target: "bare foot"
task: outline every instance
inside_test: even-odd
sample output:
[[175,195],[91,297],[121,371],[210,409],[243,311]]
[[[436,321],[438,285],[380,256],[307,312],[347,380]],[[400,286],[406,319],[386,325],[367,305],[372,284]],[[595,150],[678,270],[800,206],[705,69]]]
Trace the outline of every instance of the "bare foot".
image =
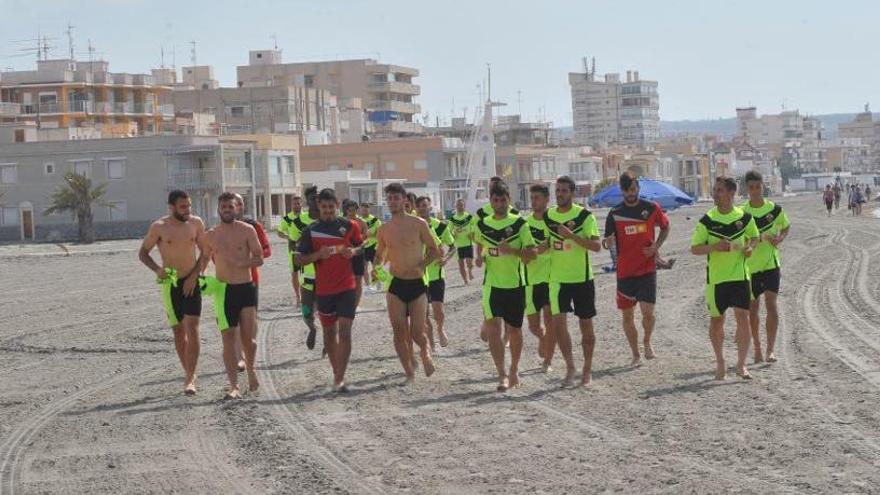
[[509,377],[509,387],[511,388],[515,388],[517,389],[521,387],[521,382],[518,375],[518,372],[514,371],[511,371]]
[[640,356],[634,356],[630,364],[631,367],[638,367],[642,365],[642,361]]
[[644,355],[647,360],[650,360],[655,358],[656,356],[655,352],[651,344],[647,342],[644,346],[645,350],[644,351]]
[[196,389],[195,384],[196,383],[192,382],[188,384],[187,384],[184,389],[184,394],[188,396],[192,396],[196,395]]
[[771,363],[777,362],[778,360],[774,352],[770,351],[768,351],[767,357],[767,361]]
[[725,380],[726,378],[726,368],[722,365],[716,369],[715,378],[715,380]]
[[431,357],[426,353],[422,358],[424,370],[426,377],[430,377],[434,373],[435,369],[433,362]]
[[242,359],[238,361],[237,368],[239,372],[244,372],[246,368],[246,364],[244,360]]
[[575,368],[571,367],[573,368],[568,368],[566,375],[562,383],[562,387],[565,388],[572,387],[574,384],[574,377],[576,372]]
[[745,367],[740,368],[742,369],[737,369],[736,374],[738,376],[739,376],[744,380],[752,380],[753,378],[751,374],[749,372]]
[[505,376],[501,376],[497,388],[496,386],[496,390],[500,392],[504,392],[507,391],[510,386],[508,378]]
[[419,362],[417,356],[413,353],[412,360],[412,369],[414,373],[418,370],[419,366]]
[[542,373],[547,373],[551,371],[552,371],[551,363],[544,361],[541,365],[541,369]]
[[242,398],[241,394],[237,386],[230,388],[227,392],[224,397],[225,400],[237,400]]
[[340,382],[334,385],[334,391],[337,393],[342,393],[340,394],[348,393],[349,391],[348,387],[343,383],[345,382]]
[[756,348],[754,352],[754,363],[759,364],[757,363],[762,363],[764,362],[764,358],[762,352],[760,348]]
[[446,347],[448,344],[448,335],[443,330],[439,330],[439,342],[441,346],[442,347]]
[[250,393],[257,393],[259,389],[260,385],[257,375],[255,370],[248,370],[249,389]]
[[408,375],[405,380],[405,382],[401,385],[404,386],[413,386],[415,383],[415,376],[413,375]]
[[583,387],[587,388],[591,387],[591,374],[584,374],[582,378],[581,385]]

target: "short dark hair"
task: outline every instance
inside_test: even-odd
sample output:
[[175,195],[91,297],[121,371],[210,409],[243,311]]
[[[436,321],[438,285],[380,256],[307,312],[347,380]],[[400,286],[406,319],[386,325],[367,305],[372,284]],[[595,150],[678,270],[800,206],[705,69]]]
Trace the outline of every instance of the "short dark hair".
[[634,177],[632,173],[628,171],[621,173],[619,180],[619,185],[621,190],[626,190],[631,188],[634,184],[638,185],[638,179]]
[[499,176],[494,176],[489,179],[489,183],[496,183],[500,182],[502,183],[505,181]]
[[176,205],[177,199],[188,199],[189,197],[188,192],[181,190],[174,190],[169,193],[168,198],[168,205]]
[[328,188],[324,188],[326,189],[322,189],[318,195],[318,201],[331,201],[335,203],[337,202],[337,197],[334,189]]
[[221,193],[218,197],[218,204],[222,203],[225,201],[235,201],[236,197],[234,193],[228,191]]
[[539,184],[534,184],[530,186],[529,191],[532,193],[539,193],[548,198],[550,194],[548,186],[545,184],[541,183]]
[[343,211],[346,211],[352,208],[357,209],[359,206],[358,202],[355,201],[351,199],[346,199],[342,201],[342,207]]
[[731,177],[721,176],[716,178],[716,182],[721,184],[730,192],[737,192],[737,184],[735,179]]
[[293,195],[291,199],[294,200],[298,199],[301,200],[302,200],[302,197],[299,195]]
[[426,196],[421,196],[417,198],[415,204],[417,206],[424,202],[425,201],[431,202],[431,198]]
[[303,191],[303,195],[306,199],[311,196],[314,195],[318,194],[318,189],[316,185],[314,185],[307,188]]
[[370,208],[371,206],[371,204],[367,202],[361,202],[358,207],[363,207]]
[[556,179],[556,184],[566,184],[572,192],[574,192],[576,187],[574,180],[572,179],[568,176],[561,176]]
[[509,191],[506,185],[502,183],[495,183],[490,189],[490,196],[501,197],[509,197]]
[[392,194],[400,194],[406,197],[406,193],[405,189],[401,183],[390,183],[385,186],[384,191],[385,195]]
[[746,183],[753,181],[758,181],[763,183],[763,179],[761,173],[755,170],[750,170],[745,174],[745,178],[744,179]]

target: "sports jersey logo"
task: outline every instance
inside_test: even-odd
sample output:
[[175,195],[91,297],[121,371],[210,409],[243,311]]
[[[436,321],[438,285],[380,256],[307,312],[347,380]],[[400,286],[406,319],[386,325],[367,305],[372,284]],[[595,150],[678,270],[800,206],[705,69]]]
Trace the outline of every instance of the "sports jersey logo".
[[561,241],[554,241],[553,244],[553,248],[556,250],[563,250],[564,248],[564,243]]
[[492,247],[493,248],[489,248],[488,251],[490,256],[499,256],[499,252],[498,248]]
[[627,225],[624,230],[625,235],[635,235],[647,232],[647,225],[643,223],[632,225]]
[[570,221],[566,222],[566,226],[570,229],[573,229],[575,226],[575,222],[572,220],[568,220]]
[[774,218],[774,217],[772,213],[768,213],[766,216],[768,222],[773,222]]
[[740,220],[738,220],[735,224],[735,225],[737,229],[742,229],[743,227],[743,222]]
[[340,234],[342,234],[344,236],[347,231],[348,230],[344,227],[340,227],[339,230]]
[[646,210],[642,210],[641,213],[642,218],[647,219],[649,215],[649,212]]
[[510,236],[512,235],[513,231],[512,227],[508,226],[505,230],[505,235]]

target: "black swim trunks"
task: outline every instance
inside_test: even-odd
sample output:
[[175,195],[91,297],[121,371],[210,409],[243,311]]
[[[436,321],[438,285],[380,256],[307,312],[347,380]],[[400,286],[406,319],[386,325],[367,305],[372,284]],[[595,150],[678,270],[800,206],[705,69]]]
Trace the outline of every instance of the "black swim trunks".
[[256,308],[257,302],[256,286],[251,282],[237,284],[226,284],[225,291],[225,296],[223,302],[223,315],[225,318],[226,328],[220,328],[221,332],[229,328],[236,327],[239,325],[241,311],[245,308],[250,307]]
[[426,293],[426,286],[423,278],[412,279],[403,279],[394,277],[388,287],[388,293],[393,294],[405,303],[411,303]]
[[177,326],[183,319],[187,315],[198,317],[201,315],[202,298],[198,282],[189,298],[184,296],[183,289],[184,283],[186,279],[180,279],[175,287],[168,283],[162,285],[162,296],[169,324],[173,327]]
[[445,279],[441,278],[429,282],[427,291],[428,295],[428,302],[444,302],[445,292]]

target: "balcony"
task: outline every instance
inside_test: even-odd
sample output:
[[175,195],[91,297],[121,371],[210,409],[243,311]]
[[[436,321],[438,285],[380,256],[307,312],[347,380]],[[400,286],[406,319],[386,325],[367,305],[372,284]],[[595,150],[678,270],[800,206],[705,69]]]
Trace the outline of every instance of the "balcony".
[[424,130],[421,125],[416,123],[403,121],[389,121],[384,123],[372,123],[374,132],[379,133],[398,133],[419,134],[423,134]]
[[86,100],[76,100],[68,102],[68,113],[94,113],[94,102]]
[[154,113],[155,107],[152,102],[135,102],[134,105],[133,113],[140,114],[148,114],[152,115]]
[[55,103],[29,104],[21,105],[21,113],[26,115],[41,114],[45,114],[60,113],[60,106],[57,102]]
[[21,113],[22,107],[19,103],[7,102],[0,102],[0,117],[16,116]]
[[420,95],[420,87],[414,84],[391,81],[371,81],[369,84],[369,89],[378,92],[386,92],[413,95]]
[[196,169],[186,169],[170,173],[167,178],[167,190],[181,189],[187,191],[206,190],[219,190],[220,186],[218,181],[216,172],[214,170]]
[[133,102],[114,102],[112,105],[112,113],[118,113],[116,114],[125,113],[133,113],[134,106]]
[[275,174],[269,174],[269,184],[270,188],[286,188],[284,189],[293,188],[296,186],[296,179],[295,174],[287,173],[281,175]]
[[417,114],[421,113],[420,105],[417,104],[393,100],[378,100],[371,100],[368,105],[370,109],[384,111],[394,111],[406,114]]
[[227,186],[231,185],[234,186],[238,185],[241,186],[251,186],[251,169],[247,168],[225,168],[223,171],[223,175],[224,181]]

